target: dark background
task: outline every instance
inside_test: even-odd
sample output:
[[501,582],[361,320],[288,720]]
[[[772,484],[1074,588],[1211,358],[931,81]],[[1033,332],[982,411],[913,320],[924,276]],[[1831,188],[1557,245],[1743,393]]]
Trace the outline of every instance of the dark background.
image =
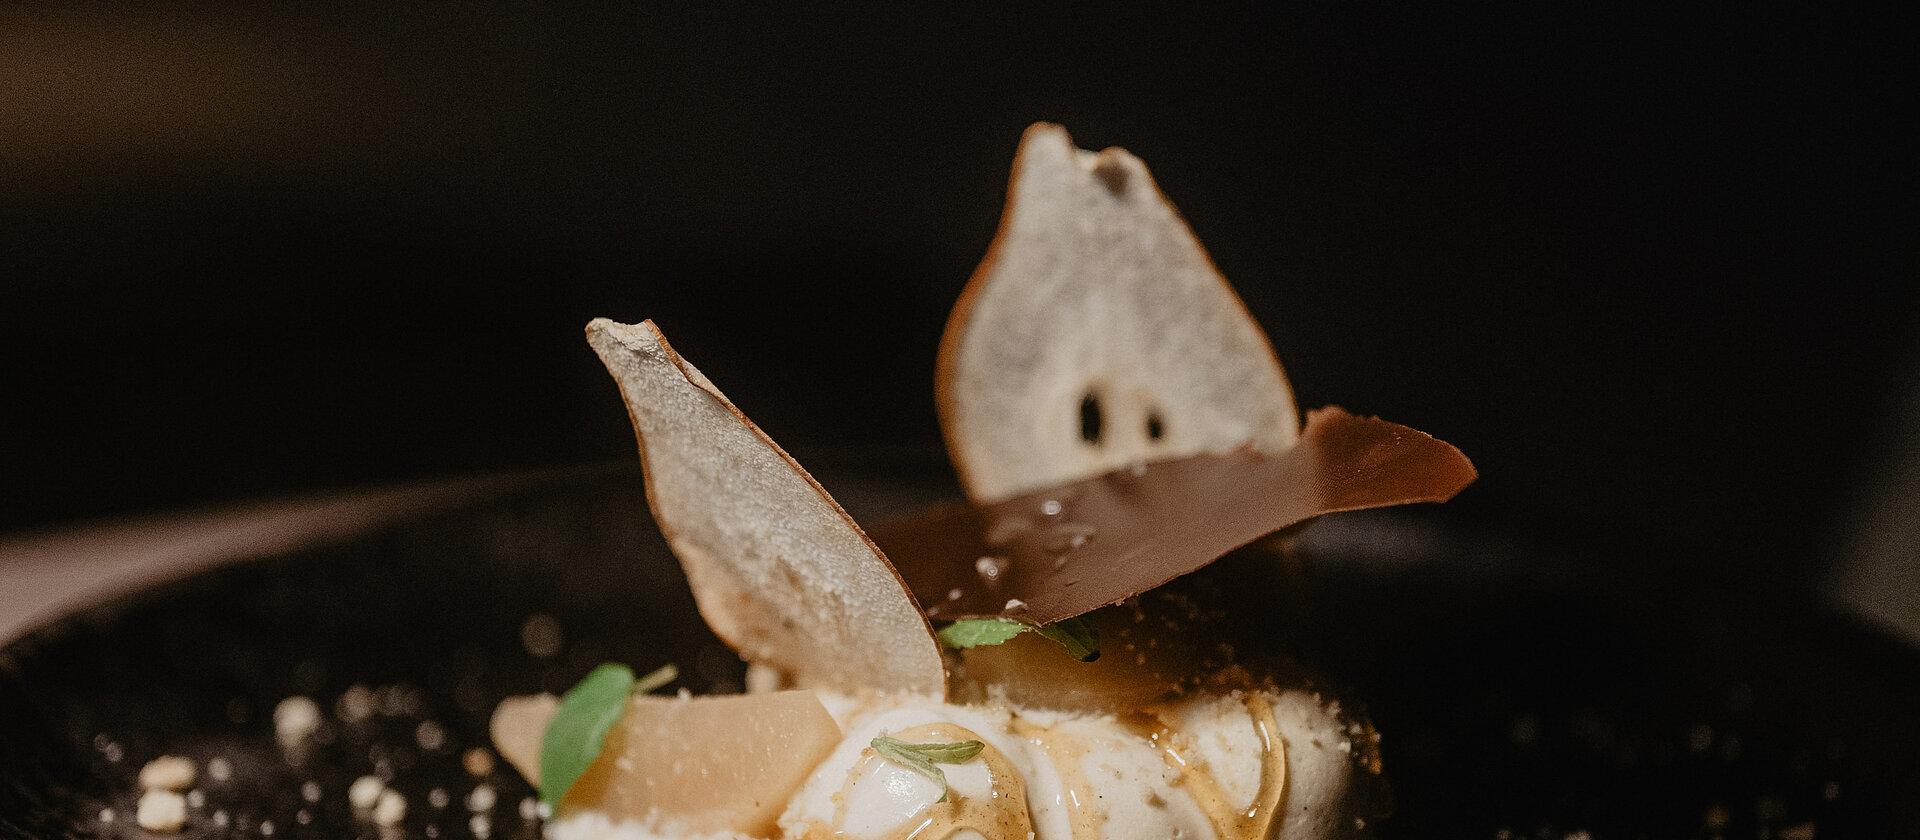
[[1425,429],[1464,448],[1484,477],[1444,513],[1467,527],[1592,547],[1608,562],[1690,560],[1665,571],[1789,589],[1816,583],[1878,462],[1897,447],[1897,408],[1914,379],[1916,309],[1910,134],[1915,99],[1901,26],[1832,9],[1764,4],[1706,10],[1611,6],[1448,9],[1370,1],[1144,17],[1108,9],[591,4],[556,8],[377,2],[302,11],[201,5],[165,12],[100,5],[8,5],[0,19],[0,531],[243,498],[632,455],[618,395],[581,337],[588,318],[652,319],[749,414],[798,454],[859,444],[938,447],[930,379],[940,325],[995,229],[1016,138],[1034,120],[1063,122],[1083,147],[1124,146],[1143,157],[1272,337],[1304,407],[1335,403]]

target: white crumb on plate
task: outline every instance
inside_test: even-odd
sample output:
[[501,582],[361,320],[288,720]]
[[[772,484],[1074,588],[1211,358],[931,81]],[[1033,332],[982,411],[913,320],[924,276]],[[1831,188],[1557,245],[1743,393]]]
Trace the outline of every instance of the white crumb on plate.
[[345,691],[335,703],[335,713],[343,721],[350,723],[362,722],[374,713],[375,699],[373,691],[365,684],[355,684]]
[[359,778],[350,785],[348,792],[348,798],[351,805],[358,809],[370,809],[376,806],[382,792],[386,790],[385,784],[378,776],[368,775]]
[[415,740],[422,750],[430,752],[438,751],[445,744],[446,736],[444,728],[436,722],[430,720],[421,722],[415,730]]
[[399,824],[406,816],[407,803],[404,797],[396,791],[389,789],[381,791],[372,810],[372,819],[377,825],[390,826]]
[[489,785],[483,783],[478,785],[466,796],[465,803],[468,810],[478,812],[491,810],[497,802],[497,795],[494,789]]
[[191,786],[197,776],[197,769],[193,760],[185,757],[168,755],[157,758],[147,763],[139,772],[138,779],[139,786],[145,790],[159,790],[178,791]]
[[139,825],[148,831],[170,833],[179,831],[186,822],[186,803],[184,797],[177,792],[162,790],[148,790],[138,801],[136,819]]
[[273,718],[276,736],[282,745],[301,744],[319,727],[320,713],[317,703],[310,698],[300,695],[294,695],[281,700],[274,709]]

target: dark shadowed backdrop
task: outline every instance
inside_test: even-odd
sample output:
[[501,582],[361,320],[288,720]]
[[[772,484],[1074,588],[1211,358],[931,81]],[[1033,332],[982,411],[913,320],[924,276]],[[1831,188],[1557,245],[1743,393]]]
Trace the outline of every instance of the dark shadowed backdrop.
[[1125,146],[1145,159],[1274,340],[1305,407],[1335,403],[1425,429],[1466,449],[1485,476],[1446,512],[1465,526],[1589,545],[1631,564],[1649,542],[1677,543],[1699,572],[1791,588],[1816,582],[1879,462],[1899,446],[1897,409],[1914,380],[1916,329],[1910,135],[1895,131],[1915,101],[1898,28],[1824,9],[1516,8],[1462,12],[1380,1],[1141,16],[1109,10],[898,6],[588,3],[563,9],[381,1],[303,10],[207,5],[161,12],[95,4],[13,4],[0,15],[0,531],[267,495],[632,455],[619,398],[580,335],[589,317],[650,318],[773,436],[798,452],[855,445],[937,448],[930,371],[946,311],[992,237],[1018,133],[1036,119],[1064,123],[1083,147]]

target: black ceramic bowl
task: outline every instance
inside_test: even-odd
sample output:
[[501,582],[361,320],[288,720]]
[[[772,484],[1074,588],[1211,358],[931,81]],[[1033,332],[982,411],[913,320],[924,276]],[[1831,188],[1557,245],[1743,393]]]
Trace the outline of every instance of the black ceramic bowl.
[[[465,751],[487,745],[486,720],[505,695],[562,690],[600,661],[682,665],[681,684],[697,692],[737,687],[740,664],[699,622],[679,569],[650,521],[637,468],[578,473],[329,544],[231,564],[84,609],[28,631],[0,654],[0,837],[147,837],[133,820],[139,767],[160,754],[189,755],[200,765],[185,836],[534,838],[528,786],[501,762],[478,776],[462,765]],[[1920,655],[1814,604],[1729,603],[1715,593],[1608,576],[1603,558],[1459,536],[1433,508],[1325,518],[1295,535],[1308,559],[1301,655],[1367,705],[1380,730],[1395,812],[1370,826],[1382,837],[1888,837],[1920,832]],[[937,466],[871,459],[821,471],[824,482],[858,518],[870,521],[951,492]],[[382,831],[346,802],[349,783],[361,775],[384,774],[411,805],[402,826]],[[316,700],[324,719],[309,751],[289,755],[274,740],[273,709],[291,695]],[[338,713],[346,695],[371,698],[372,714],[355,722]]]

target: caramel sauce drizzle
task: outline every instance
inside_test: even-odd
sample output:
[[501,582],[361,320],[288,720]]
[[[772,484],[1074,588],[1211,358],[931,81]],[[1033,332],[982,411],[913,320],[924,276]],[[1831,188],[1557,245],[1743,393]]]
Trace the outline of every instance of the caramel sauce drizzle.
[[1107,815],[1093,805],[1097,798],[1085,774],[1083,764],[1086,749],[1073,738],[1058,735],[1048,728],[1016,717],[1012,723],[1016,733],[1047,753],[1060,777],[1068,815],[1071,834],[1074,840],[1099,840]]
[[[936,802],[892,831],[882,835],[878,840],[944,840],[962,829],[972,829],[988,840],[1030,840],[1034,835],[1025,783],[1013,764],[988,741],[967,728],[947,723],[936,723],[912,727],[892,734],[897,739],[918,743],[939,743],[978,740],[986,744],[977,758],[986,763],[990,778],[990,794],[986,797],[966,796],[952,789],[946,802]],[[869,748],[849,776],[849,784],[862,777],[870,762],[888,761]],[[828,827],[816,824],[805,834],[807,838],[841,837]],[[843,788],[834,822],[841,825],[846,823],[846,792]]]
[[1179,781],[1212,824],[1215,836],[1221,840],[1263,840],[1269,836],[1284,799],[1287,777],[1285,746],[1269,701],[1257,693],[1247,693],[1243,699],[1262,748],[1262,766],[1260,783],[1250,805],[1243,809],[1235,807],[1215,776],[1204,768],[1191,764],[1175,744],[1173,730],[1156,718],[1151,718],[1149,739],[1162,749],[1163,760],[1181,774]]
[[[1244,702],[1261,745],[1261,780],[1250,805],[1238,809],[1214,775],[1205,766],[1193,764],[1175,744],[1176,731],[1152,714],[1144,712],[1122,717],[1120,721],[1161,750],[1163,760],[1178,774],[1177,781],[1208,819],[1218,840],[1266,840],[1278,818],[1285,793],[1287,776],[1285,746],[1270,704],[1263,696],[1251,692],[1244,695]],[[1084,748],[1038,724],[1015,719],[1016,732],[1049,753],[1064,783],[1073,840],[1100,840],[1107,815],[1092,804],[1097,798],[1083,768]]]
[[[1287,779],[1285,747],[1270,702],[1251,691],[1242,697],[1261,747],[1261,780],[1250,805],[1237,807],[1208,767],[1193,763],[1175,742],[1178,733],[1154,714],[1142,712],[1119,719],[1159,749],[1163,759],[1177,774],[1177,782],[1211,823],[1216,840],[1266,840],[1281,813]],[[988,840],[1031,840],[1034,830],[1025,781],[1006,756],[988,742],[978,757],[988,765],[992,794],[983,798],[951,791],[948,802],[937,802],[876,840],[944,840],[962,829],[972,829]],[[1073,840],[1100,840],[1107,819],[1083,767],[1086,750],[1076,739],[1015,717],[1014,732],[1047,752],[1060,776]],[[967,728],[945,722],[912,727],[892,735],[910,742],[952,742],[984,739]],[[849,774],[849,784],[864,775],[868,762],[888,760],[869,750]],[[816,822],[803,836],[809,840],[845,837]],[[834,823],[845,825],[846,789],[835,797],[839,803]]]

